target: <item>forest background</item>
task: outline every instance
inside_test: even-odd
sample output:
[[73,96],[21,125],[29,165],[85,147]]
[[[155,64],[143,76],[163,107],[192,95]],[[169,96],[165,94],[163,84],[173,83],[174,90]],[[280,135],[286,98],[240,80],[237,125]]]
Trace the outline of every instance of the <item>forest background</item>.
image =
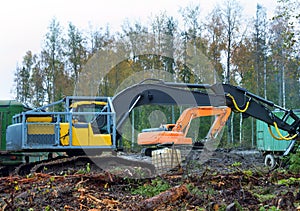
[[[15,95],[17,100],[33,107],[50,103],[61,99],[65,96],[77,94],[76,87],[80,79],[88,77],[85,68],[92,68],[88,63],[99,55],[105,55],[108,62],[115,54],[127,58],[117,64],[107,63],[110,71],[103,74],[95,81],[89,81],[90,88],[84,94],[90,95],[113,96],[119,88],[119,85],[132,75],[142,72],[141,80],[149,77],[163,79],[168,81],[190,83],[224,82],[243,87],[254,93],[267,99],[284,108],[300,108],[300,92],[299,47],[300,25],[299,2],[295,0],[278,0],[278,5],[272,19],[266,19],[266,8],[258,4],[255,18],[251,20],[244,20],[240,4],[235,0],[226,0],[223,5],[214,7],[204,21],[200,21],[200,5],[192,5],[178,10],[184,22],[179,22],[175,17],[169,16],[166,12],[162,12],[152,17],[150,22],[146,23],[124,21],[120,31],[112,33],[107,26],[87,32],[82,31],[70,22],[67,29],[62,28],[59,21],[55,17],[51,20],[40,52],[27,51],[20,65],[15,68]],[[253,145],[255,141],[255,122],[251,118],[243,119],[241,115],[232,115],[230,121],[233,132],[224,135],[223,139],[232,144],[236,143],[248,146]],[[149,112],[147,107],[134,113],[135,124],[137,131],[150,126],[148,120]],[[168,122],[174,122],[181,109],[175,109],[164,108]],[[166,75],[154,72],[153,70],[162,70]],[[211,70],[213,74],[207,75],[207,69]],[[131,134],[132,140],[137,135]],[[152,52],[151,54],[140,52]]]

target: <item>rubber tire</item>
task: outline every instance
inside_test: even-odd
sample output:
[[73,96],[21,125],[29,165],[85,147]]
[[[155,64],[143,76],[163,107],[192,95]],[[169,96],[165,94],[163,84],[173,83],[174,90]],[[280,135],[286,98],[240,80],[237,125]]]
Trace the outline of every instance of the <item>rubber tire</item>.
[[264,162],[265,166],[269,168],[270,169],[275,169],[277,165],[277,162],[275,158],[272,154],[267,154],[265,157]]

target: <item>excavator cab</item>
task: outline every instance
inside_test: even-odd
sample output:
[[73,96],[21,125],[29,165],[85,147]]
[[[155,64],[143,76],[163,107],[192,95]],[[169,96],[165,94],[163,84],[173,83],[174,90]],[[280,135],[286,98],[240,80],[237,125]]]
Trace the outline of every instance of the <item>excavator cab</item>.
[[[73,118],[75,121],[87,123],[92,121],[96,116],[96,113],[100,113],[107,104],[107,102],[97,101],[79,101],[71,104],[70,108],[70,112],[74,113]],[[76,112],[89,113],[87,114],[76,115]]]

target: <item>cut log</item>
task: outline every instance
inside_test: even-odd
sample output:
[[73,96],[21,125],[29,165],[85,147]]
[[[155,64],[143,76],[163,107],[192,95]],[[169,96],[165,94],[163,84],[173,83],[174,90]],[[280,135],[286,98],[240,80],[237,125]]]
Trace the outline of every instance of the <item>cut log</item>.
[[186,186],[184,185],[179,185],[181,186],[176,186],[169,189],[163,192],[158,195],[151,198],[145,200],[141,202],[140,208],[143,210],[151,210],[155,209],[160,206],[166,204],[170,204],[168,203],[173,202],[179,199],[183,196],[187,194],[188,194],[188,190]]

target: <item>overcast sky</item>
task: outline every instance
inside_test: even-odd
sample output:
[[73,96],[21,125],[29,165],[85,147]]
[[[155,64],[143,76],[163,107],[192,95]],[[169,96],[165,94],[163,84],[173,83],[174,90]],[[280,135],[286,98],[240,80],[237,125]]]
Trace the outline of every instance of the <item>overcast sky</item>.
[[[34,53],[38,54],[41,49],[41,44],[48,30],[49,23],[54,16],[66,30],[68,22],[72,22],[77,27],[82,30],[87,30],[90,25],[97,27],[104,26],[108,23],[113,30],[117,30],[127,17],[129,21],[137,20],[146,21],[151,16],[165,10],[167,14],[173,16],[178,15],[178,9],[191,4],[191,2],[198,2],[202,12],[210,11],[216,3],[222,4],[223,0],[200,0],[196,1],[180,0],[161,0],[157,1],[151,0],[110,0],[106,1],[98,0],[88,0],[84,1],[74,0],[8,0],[1,1],[0,14],[0,71],[1,75],[0,80],[0,99],[13,99],[14,95],[12,94],[14,74],[17,64],[21,65],[22,59],[26,52],[30,50]],[[276,0],[239,0],[244,9],[244,13],[250,17],[254,17],[257,3],[264,5],[269,13],[273,11],[276,4]]]

